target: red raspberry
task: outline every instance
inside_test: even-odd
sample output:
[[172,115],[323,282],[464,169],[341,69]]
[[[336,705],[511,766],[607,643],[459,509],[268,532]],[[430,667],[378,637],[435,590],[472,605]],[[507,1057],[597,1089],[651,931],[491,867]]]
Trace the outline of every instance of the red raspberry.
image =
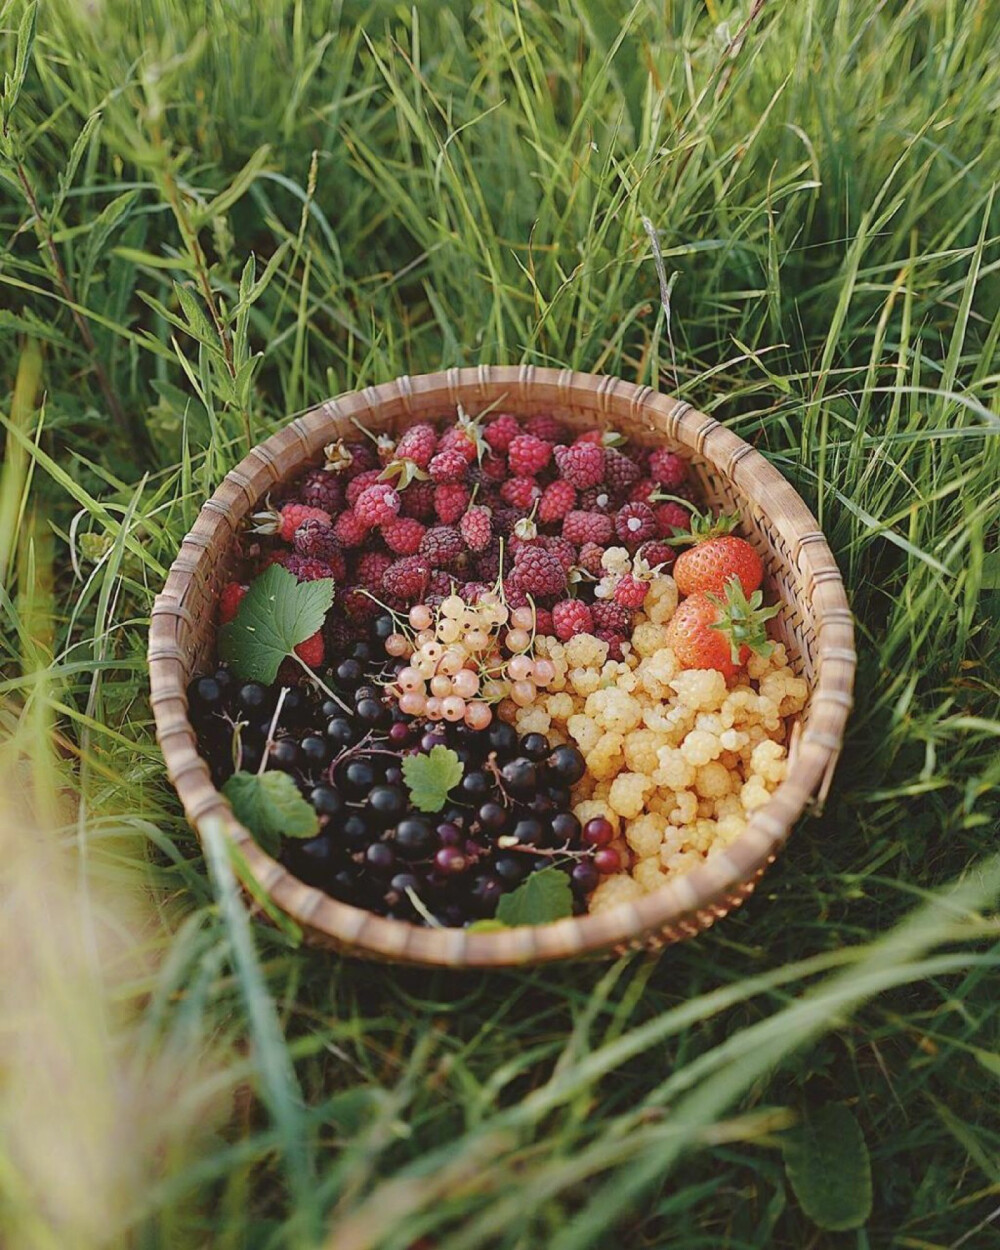
[[629,635],[631,624],[631,618],[627,609],[616,601],[596,600],[591,608],[595,628],[601,637],[609,633],[624,637]]
[[523,509],[505,506],[493,509],[493,523],[494,535],[507,539],[513,534],[515,525],[523,518]]
[[530,434],[520,434],[511,441],[508,450],[508,462],[510,470],[516,476],[532,478],[542,471],[550,462],[552,455],[552,445]]
[[542,548],[535,546],[521,546],[515,554],[515,564],[512,580],[525,593],[537,597],[548,597],[557,595],[563,592],[566,586],[566,572],[556,557]]
[[428,423],[419,423],[406,429],[400,438],[395,451],[396,458],[409,459],[415,462],[421,470],[426,470],[438,444],[438,436],[434,427]]
[[651,478],[642,478],[628,491],[628,502],[635,502],[650,503],[650,497],[657,487]]
[[369,487],[379,482],[381,477],[381,470],[377,468],[359,473],[348,482],[345,493],[346,503],[353,508],[361,494]]
[[664,542],[656,541],[651,541],[642,545],[639,552],[652,568],[661,565],[668,567],[674,563],[677,554],[673,547]]
[[438,569],[433,572],[429,582],[428,593],[424,601],[431,605],[432,601],[436,605],[453,591],[453,579],[444,569]]
[[255,515],[253,519],[259,522],[255,532],[277,535],[287,543],[291,542],[296,529],[305,520],[314,518],[330,524],[331,517],[325,510],[296,502],[285,503],[278,511],[270,509]]
[[525,424],[525,432],[551,444],[564,443],[568,435],[566,427],[552,415],[547,413],[541,413],[530,417]]
[[678,532],[687,533],[690,529],[692,517],[690,512],[677,503],[670,502],[655,505],[654,512],[657,528],[657,537],[664,538],[671,538]]
[[553,633],[553,622],[551,610],[545,608],[536,606],[535,611],[535,630],[536,634],[551,636]]
[[382,583],[385,572],[393,564],[392,556],[379,551],[368,551],[363,553],[358,561],[355,573],[355,580],[361,588],[367,588],[374,591]]
[[393,553],[400,556],[412,555],[417,552],[425,531],[425,526],[415,518],[402,516],[382,526],[381,532],[382,538]]
[[556,637],[564,642],[578,633],[593,633],[593,620],[590,608],[579,600],[568,599],[558,602],[553,606],[552,613],[553,628]]
[[608,644],[608,659],[620,662],[623,660],[624,654],[622,648],[622,644],[625,640],[625,636],[604,630],[598,630],[596,636]]
[[495,452],[502,456],[508,449],[512,440],[521,434],[521,428],[516,418],[512,414],[504,413],[498,415],[485,426],[483,433],[484,439]]
[[599,445],[578,442],[569,447],[561,446],[555,448],[554,453],[557,467],[561,476],[576,488],[582,490],[596,486],[604,480],[606,453],[604,448]]
[[556,480],[546,487],[539,502],[538,515],[539,521],[546,523],[563,519],[574,506],[576,499],[576,490],[570,483],[564,480]]
[[627,503],[620,510],[615,519],[615,531],[619,539],[630,551],[634,551],[643,543],[657,536],[656,518],[651,507],[643,503]]
[[610,488],[612,492],[620,495],[624,494],[642,478],[642,471],[634,462],[621,452],[614,448],[606,448],[605,453],[604,482]]
[[441,435],[438,446],[438,452],[454,451],[461,455],[468,465],[477,459],[479,449],[477,445],[478,427],[474,421],[468,421],[465,425],[457,424],[446,429]]
[[545,535],[540,540],[540,545],[557,559],[567,573],[577,564],[577,550],[575,545],[563,537]]
[[612,539],[614,532],[614,523],[610,517],[601,513],[575,510],[568,512],[563,521],[562,535],[570,542],[580,546],[586,543],[593,543],[605,547]]
[[428,471],[432,480],[436,483],[457,483],[465,480],[468,468],[468,461],[460,452],[453,450],[443,450],[434,455],[429,464]]
[[324,657],[324,643],[322,631],[317,631],[294,648],[296,655],[308,666],[314,670],[322,664]]
[[326,562],[313,558],[304,557],[292,552],[282,553],[277,561],[301,582],[319,580],[331,577],[332,572],[330,567]]
[[240,603],[247,592],[249,586],[234,581],[227,584],[223,587],[218,603],[218,618],[221,625],[227,624],[235,618]]
[[458,521],[463,514],[469,501],[470,491],[464,483],[443,483],[436,486],[434,497],[434,508],[438,519],[444,524],[451,525]]
[[605,571],[601,562],[606,548],[590,541],[581,546],[578,557],[578,566],[585,571],[598,578],[602,577]]
[[500,494],[505,503],[524,512],[528,512],[534,502],[541,494],[541,489],[533,478],[525,477],[513,477],[506,480],[501,487]]
[[342,548],[335,535],[332,527],[313,518],[303,522],[296,531],[293,540],[294,551],[303,557],[316,559],[326,562],[336,580],[341,581],[346,575],[346,565]]
[[431,518],[434,514],[434,502],[435,482],[427,480],[418,480],[410,483],[401,493],[401,515],[424,520]]
[[687,463],[679,456],[666,448],[658,448],[649,456],[649,474],[658,484],[672,491],[683,483],[687,475]]
[[367,439],[362,441],[347,443],[346,449],[352,458],[347,470],[347,476],[351,478],[365,472],[373,470],[379,466],[378,454],[373,443]]
[[461,597],[466,603],[473,604],[477,602],[482,595],[488,592],[491,588],[488,584],[478,581],[467,581],[457,590]]
[[507,607],[512,610],[521,607],[529,606],[529,600],[527,595],[512,577],[503,580],[503,597]]
[[405,602],[411,603],[418,602],[426,591],[431,575],[431,567],[429,561],[421,555],[413,555],[396,560],[385,571],[382,578],[382,587],[386,594],[394,596]]
[[648,582],[629,573],[621,577],[615,587],[614,596],[615,602],[624,607],[632,609],[640,607],[646,596],[649,586]]
[[606,514],[614,511],[614,505],[610,494],[605,487],[601,486],[581,492],[578,504],[580,510]]
[[491,585],[495,584],[500,575],[500,560],[499,543],[491,541],[490,546],[476,557],[474,564],[474,569],[478,579]]
[[478,468],[485,483],[495,483],[505,481],[508,471],[505,459],[501,456],[487,455],[483,459]]
[[400,510],[401,502],[399,493],[389,484],[377,482],[363,490],[354,503],[355,514],[361,522],[370,528],[382,525],[396,518]]
[[461,567],[466,558],[466,548],[460,533],[455,527],[442,525],[429,528],[425,533],[418,552],[430,562],[432,569],[442,569],[454,571]]
[[344,504],[344,486],[340,478],[336,473],[321,467],[308,472],[298,489],[299,497],[305,504],[323,509],[332,516],[341,510]]
[[356,548],[364,542],[367,536],[368,528],[353,511],[349,510],[342,513],[335,521],[333,527],[333,535],[341,547],[348,549]]
[[361,586],[355,586],[346,592],[340,601],[342,609],[352,620],[361,622],[371,620],[383,610],[367,592]]
[[488,547],[492,538],[492,525],[490,509],[476,505],[468,509],[461,518],[459,522],[459,529],[462,537],[468,547],[475,552],[482,552]]

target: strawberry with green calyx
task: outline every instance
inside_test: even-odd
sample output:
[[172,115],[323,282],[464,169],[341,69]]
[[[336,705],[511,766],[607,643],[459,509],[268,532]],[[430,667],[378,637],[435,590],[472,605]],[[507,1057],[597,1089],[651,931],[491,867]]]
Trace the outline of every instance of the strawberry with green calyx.
[[693,513],[690,531],[664,540],[672,545],[691,545],[677,557],[672,572],[680,595],[689,595],[697,593],[724,594],[727,583],[734,577],[738,579],[744,593],[750,596],[761,587],[764,572],[761,558],[749,542],[732,532],[740,520],[738,516],[723,514],[715,518]]
[[724,599],[709,593],[697,592],[682,601],[667,625],[665,642],[684,669],[716,669],[729,679],[755,654],[766,657],[774,647],[767,637],[766,621],[779,613],[779,606],[763,608],[761,591],[756,591],[748,598],[741,586],[738,578],[734,576],[726,583]]

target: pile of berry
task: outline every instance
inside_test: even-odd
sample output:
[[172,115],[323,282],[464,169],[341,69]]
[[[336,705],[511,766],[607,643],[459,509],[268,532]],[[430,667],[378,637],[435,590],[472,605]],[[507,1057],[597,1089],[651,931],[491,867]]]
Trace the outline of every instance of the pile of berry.
[[[493,916],[500,898],[540,869],[555,867],[568,874],[575,911],[580,912],[602,875],[620,870],[620,855],[610,847],[611,825],[599,817],[583,828],[572,813],[571,787],[583,776],[583,757],[574,746],[551,747],[543,734],[522,735],[501,720],[479,729],[458,718],[436,722],[408,715],[386,691],[408,663],[386,657],[385,642],[395,635],[396,623],[385,613],[372,621],[368,636],[331,655],[323,694],[307,684],[281,688],[236,680],[226,666],[191,683],[188,692],[190,713],[216,786],[222,787],[234,772],[280,770],[288,774],[317,816],[318,833],[306,839],[285,838],[281,857],[295,875],[344,901],[393,918],[455,926]],[[459,764],[458,779],[437,813],[415,809],[403,775],[407,758],[429,754],[437,747],[447,747]]]

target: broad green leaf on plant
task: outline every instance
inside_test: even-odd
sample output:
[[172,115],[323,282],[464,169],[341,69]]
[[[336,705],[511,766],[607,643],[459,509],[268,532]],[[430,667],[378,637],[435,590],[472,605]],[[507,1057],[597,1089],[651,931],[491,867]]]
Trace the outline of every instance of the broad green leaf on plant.
[[310,838],[318,832],[318,818],[314,810],[300,794],[293,780],[287,773],[276,771],[255,774],[241,771],[233,774],[224,785],[222,792],[229,800],[237,817],[252,833],[263,850],[272,855],[278,852],[282,835],[294,838]]
[[427,754],[416,754],[404,757],[402,765],[405,782],[410,791],[411,800],[418,809],[425,812],[438,812],[443,807],[449,791],[461,781],[463,774],[462,764],[455,752],[439,744]]
[[275,680],[280,664],[299,645],[321,628],[334,596],[334,581],[330,579],[299,583],[293,575],[276,563],[255,579],[241,602],[235,619],[220,629],[218,647],[220,658],[230,664],[238,678],[269,684]]
[[782,1136],[782,1146],[786,1170],[791,1187],[805,1214],[821,1228],[831,1231],[840,1231],[862,1227],[872,1211],[872,1186],[869,1155],[862,1131],[851,1111],[843,1104],[831,1104],[805,1116],[798,1126]]
[[508,926],[543,924],[572,915],[572,894],[567,874],[559,869],[550,867],[531,874],[516,890],[501,897],[497,910],[497,920]]

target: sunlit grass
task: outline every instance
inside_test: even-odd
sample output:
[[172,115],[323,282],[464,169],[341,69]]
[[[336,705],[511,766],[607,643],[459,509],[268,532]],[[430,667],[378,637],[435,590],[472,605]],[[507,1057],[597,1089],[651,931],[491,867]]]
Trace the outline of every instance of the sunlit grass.
[[[6,87],[0,123],[0,333],[5,348],[0,526],[0,834],[3,840],[0,1228],[11,1246],[268,1247],[489,1248],[949,1246],[990,1244],[999,1189],[996,878],[1000,469],[1000,209],[997,200],[1000,11],[987,0],[732,3],[728,0],[420,5],[47,0],[32,36],[26,0],[0,1]],[[202,500],[247,448],[296,411],[339,390],[449,365],[524,361],[608,372],[679,393],[753,442],[794,483],[823,521],[857,611],[861,669],[848,743],[825,815],[804,823],[745,909],[662,959],[469,977],[365,967],[309,950],[249,917],[223,855],[199,849],[166,782],[146,700],[145,635],[152,598]],[[831,1102],[851,1107],[871,1150],[876,1203],[866,1231],[821,1234],[790,1195],[777,1145],[803,1109]],[[647,222],[657,236],[669,298],[663,303]]]

